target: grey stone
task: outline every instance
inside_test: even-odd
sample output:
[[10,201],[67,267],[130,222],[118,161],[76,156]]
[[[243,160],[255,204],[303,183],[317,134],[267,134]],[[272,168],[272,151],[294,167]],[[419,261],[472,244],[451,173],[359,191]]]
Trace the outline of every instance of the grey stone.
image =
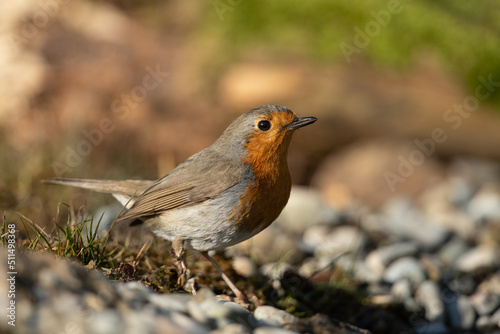
[[415,255],[418,251],[418,245],[414,242],[401,242],[397,243],[380,247],[374,250],[367,255],[366,260],[366,265],[370,268],[376,273],[381,275],[390,263],[397,259],[402,257],[411,256]]
[[298,318],[284,311],[271,306],[258,306],[254,312],[255,318],[259,321],[261,325],[266,326],[274,326],[281,327],[286,324],[294,324],[298,322]]
[[489,315],[493,313],[497,309],[500,307],[500,295],[496,294],[478,292],[470,297],[470,300],[479,315]]
[[384,233],[406,240],[406,239],[413,240],[418,243],[419,247],[428,250],[432,250],[443,244],[450,234],[449,230],[441,226],[425,216],[416,208],[412,202],[404,198],[397,197],[387,202],[382,213],[386,214],[379,221],[380,225],[378,228]]
[[444,313],[444,305],[442,301],[439,286],[435,282],[430,280],[426,280],[419,285],[416,291],[415,295],[416,301],[420,303],[424,307],[425,311],[425,315],[426,319],[432,322],[443,317]]
[[499,328],[499,325],[500,317],[495,317],[487,315],[482,315],[477,319],[476,323],[476,327],[479,331],[483,333],[486,332],[490,332],[494,330]]
[[139,282],[133,281],[134,282],[118,283],[116,285],[116,291],[121,295],[122,300],[126,301],[131,308],[137,310],[141,310],[147,302],[148,304],[151,293],[151,290]]
[[[133,312],[128,312],[127,317],[125,319],[121,317],[116,311],[108,309],[94,314],[92,318],[88,323],[89,329],[89,333],[101,334],[116,333],[123,333],[125,329],[129,330],[133,328],[143,332],[146,329],[142,320],[139,325],[136,320],[133,327],[129,325],[134,321],[131,321],[131,317],[137,320]],[[126,319],[127,323],[127,327],[125,327],[124,320]]]
[[252,277],[258,272],[256,264],[247,256],[235,256],[232,261],[232,266],[235,271],[240,275],[244,277]]
[[259,327],[254,330],[253,334],[300,334],[297,332],[293,331],[282,328],[267,326],[261,326],[263,327]]
[[419,262],[415,258],[411,257],[404,257],[395,261],[388,267],[384,273],[383,278],[385,282],[394,283],[402,279],[407,278],[413,285],[418,284],[424,281],[426,277],[423,269]]
[[438,257],[446,267],[453,267],[457,259],[458,259],[470,249],[470,248],[464,240],[459,238],[454,238],[448,242],[440,249],[438,253]]
[[474,308],[471,302],[467,296],[461,295],[447,304],[447,312],[450,323],[453,328],[465,330],[471,330],[474,326],[476,318],[476,313]]
[[193,297],[192,295],[176,293],[171,293],[169,294],[152,294],[149,298],[150,302],[154,305],[163,310],[167,310],[179,312],[188,313],[187,304]]
[[318,269],[320,269],[318,265],[318,261],[313,257],[308,257],[303,260],[299,268],[298,269],[298,273],[302,276],[307,278],[310,277],[315,274]]
[[474,219],[479,220],[500,220],[500,195],[497,189],[492,186],[484,186],[472,199],[469,204],[467,209],[469,213]]
[[492,246],[481,245],[471,249],[464,254],[457,260],[456,265],[456,269],[462,272],[467,273],[473,273],[476,271],[484,269],[490,269],[496,267],[500,264],[498,253],[498,249]]
[[449,186],[448,187],[448,197],[451,204],[456,207],[464,208],[472,198],[476,190],[472,183],[467,178],[459,176],[451,177],[448,182]]
[[[200,334],[209,333],[208,327],[202,325],[194,320],[190,317],[182,313],[176,312],[172,312],[169,318],[169,324],[170,322],[177,327],[183,330],[177,332],[179,333],[195,333]],[[169,333],[166,331],[161,327],[161,323],[154,323],[155,327],[158,331],[156,332],[163,333]]]
[[220,328],[224,326],[229,322],[239,323],[243,325],[247,328],[253,328],[257,326],[258,322],[255,318],[254,315],[241,305],[237,303],[224,300],[218,300],[218,304],[224,307],[227,313],[223,314],[223,317],[218,317],[210,311],[206,313],[216,319],[218,327]]
[[416,312],[419,308],[418,304],[413,297],[413,291],[412,286],[408,279],[404,278],[395,282],[391,288],[391,295],[393,298],[395,300],[402,303],[407,311]]
[[253,237],[247,240],[228,248],[224,251],[228,256],[245,255],[250,256],[250,249],[252,257],[256,258],[258,263],[266,263],[282,261],[282,259],[286,257],[291,262],[300,260],[301,256],[301,252],[297,246],[297,237],[278,224],[273,223],[267,228]]
[[276,263],[268,263],[260,267],[260,272],[264,275],[273,280],[278,280],[282,278],[284,274],[287,270],[291,270],[293,267],[289,264],[285,262],[280,262]]
[[318,191],[308,187],[294,186],[292,188],[289,200],[286,206],[281,213],[276,222],[285,229],[290,232],[297,234],[302,234],[310,226],[318,224],[334,224],[339,222],[339,213],[325,203]]
[[249,328],[241,324],[235,323],[231,323],[222,328],[217,329],[210,332],[210,334],[250,334],[253,332]]
[[359,227],[353,226],[340,226],[331,228],[331,227],[323,225],[315,225],[307,229],[304,234],[303,239],[305,244],[314,249],[315,256],[320,260],[323,259],[334,260],[335,258],[348,253],[360,251],[366,245],[366,235],[361,231]]

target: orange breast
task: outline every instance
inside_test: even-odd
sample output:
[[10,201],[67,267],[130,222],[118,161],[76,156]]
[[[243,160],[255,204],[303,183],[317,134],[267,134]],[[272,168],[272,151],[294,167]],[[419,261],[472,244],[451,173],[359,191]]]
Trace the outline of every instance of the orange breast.
[[270,225],[278,216],[286,204],[290,195],[291,181],[287,163],[287,152],[288,146],[291,136],[286,131],[278,135],[281,136],[272,140],[268,140],[268,138],[257,136],[251,139],[247,146],[247,156],[243,161],[252,167],[255,179],[251,183],[245,193],[240,197],[239,216],[237,223],[241,228],[250,232],[263,229]]

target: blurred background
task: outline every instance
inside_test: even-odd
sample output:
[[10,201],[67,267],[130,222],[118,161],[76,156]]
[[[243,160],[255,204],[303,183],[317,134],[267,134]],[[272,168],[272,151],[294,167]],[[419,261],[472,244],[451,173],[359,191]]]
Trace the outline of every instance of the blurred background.
[[40,184],[41,179],[55,176],[110,179],[138,178],[156,179],[194,153],[211,144],[234,118],[249,109],[262,104],[282,104],[292,109],[298,116],[316,116],[319,122],[295,134],[289,157],[294,183],[316,187],[331,206],[342,208],[357,200],[374,209],[396,194],[415,197],[456,170],[475,178],[498,175],[500,128],[500,3],[493,1],[470,2],[456,1],[281,1],[263,2],[239,0],[189,1],[172,0],[158,1],[19,0],[0,3],[0,154],[1,158],[0,205],[10,221],[16,221],[15,212],[21,212],[43,226],[54,218],[59,202],[95,207],[113,201],[110,197]]

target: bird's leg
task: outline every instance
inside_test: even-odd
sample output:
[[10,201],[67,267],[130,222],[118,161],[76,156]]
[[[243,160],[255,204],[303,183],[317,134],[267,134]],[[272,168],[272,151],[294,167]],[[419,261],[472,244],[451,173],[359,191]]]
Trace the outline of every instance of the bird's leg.
[[178,272],[178,285],[184,286],[187,281],[187,268],[184,262],[185,247],[184,246],[185,241],[181,237],[176,237],[173,241],[170,251],[171,257],[172,255],[173,262]]
[[223,279],[233,292],[235,294],[236,298],[242,301],[246,302],[246,300],[245,296],[236,286],[223,271],[215,261],[208,253],[209,252],[201,252],[212,264],[220,273]]

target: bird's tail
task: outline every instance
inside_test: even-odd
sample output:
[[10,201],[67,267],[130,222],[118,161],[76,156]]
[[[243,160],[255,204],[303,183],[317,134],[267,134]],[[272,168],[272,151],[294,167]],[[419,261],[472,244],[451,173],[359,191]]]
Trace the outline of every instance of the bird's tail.
[[124,180],[120,181],[112,180],[99,180],[87,179],[65,178],[54,178],[52,179],[46,179],[41,181],[44,183],[69,186],[82,188],[104,193],[110,193],[123,205],[130,205],[131,199],[141,194],[152,185],[155,181],[147,180]]

